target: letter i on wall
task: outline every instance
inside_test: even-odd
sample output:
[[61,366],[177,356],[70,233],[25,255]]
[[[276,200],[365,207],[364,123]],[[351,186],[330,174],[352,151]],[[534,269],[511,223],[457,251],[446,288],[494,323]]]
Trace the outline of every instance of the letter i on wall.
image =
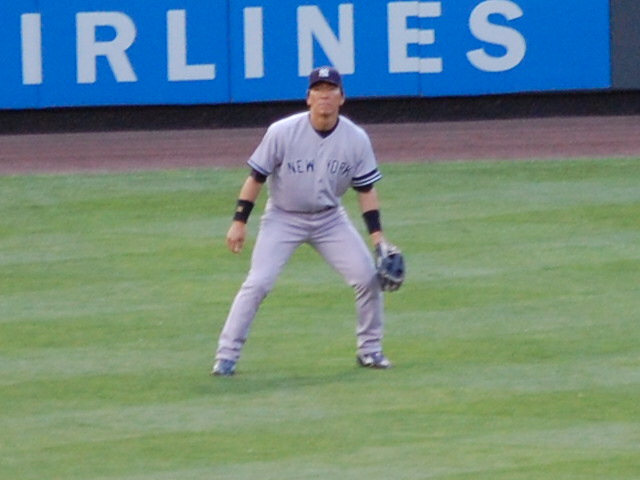
[[22,81],[24,85],[38,85],[43,83],[42,50],[42,28],[41,15],[36,13],[30,13],[21,15],[21,36],[22,58]]

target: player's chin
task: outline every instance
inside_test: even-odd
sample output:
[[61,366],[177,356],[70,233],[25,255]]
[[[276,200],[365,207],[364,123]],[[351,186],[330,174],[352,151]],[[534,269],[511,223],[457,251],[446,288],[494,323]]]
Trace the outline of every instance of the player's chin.
[[329,105],[325,106],[321,106],[317,109],[317,113],[322,116],[326,117],[330,117],[336,114],[338,110],[332,105]]
[[322,100],[317,103],[316,108],[317,110],[329,112],[337,110],[337,105],[333,102],[329,100]]

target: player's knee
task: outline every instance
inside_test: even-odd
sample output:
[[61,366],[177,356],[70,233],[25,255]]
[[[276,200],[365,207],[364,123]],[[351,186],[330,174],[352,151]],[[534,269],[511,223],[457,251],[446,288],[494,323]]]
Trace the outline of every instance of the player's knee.
[[247,291],[252,293],[252,295],[261,300],[268,295],[268,294],[272,289],[275,282],[275,278],[259,276],[257,277],[250,277],[245,281],[243,285],[243,289]]
[[351,284],[355,289],[357,291],[369,291],[373,290],[376,291],[380,289],[380,286],[377,275],[375,271],[367,271],[351,282]]

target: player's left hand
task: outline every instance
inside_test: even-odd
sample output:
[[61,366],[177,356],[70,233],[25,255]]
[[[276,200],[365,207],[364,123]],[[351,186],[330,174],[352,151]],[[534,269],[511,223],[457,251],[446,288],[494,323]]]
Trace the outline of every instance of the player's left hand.
[[399,289],[403,283],[405,278],[405,266],[404,257],[400,249],[396,246],[384,240],[376,245],[374,256],[378,277],[383,291],[395,291]]

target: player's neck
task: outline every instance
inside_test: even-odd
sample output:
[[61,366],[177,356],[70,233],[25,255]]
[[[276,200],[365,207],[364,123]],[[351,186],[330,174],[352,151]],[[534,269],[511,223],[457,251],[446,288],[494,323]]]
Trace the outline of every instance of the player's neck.
[[322,115],[314,114],[312,111],[310,114],[310,121],[312,126],[315,130],[320,132],[327,131],[331,131],[336,125],[338,121],[338,114],[328,115]]

